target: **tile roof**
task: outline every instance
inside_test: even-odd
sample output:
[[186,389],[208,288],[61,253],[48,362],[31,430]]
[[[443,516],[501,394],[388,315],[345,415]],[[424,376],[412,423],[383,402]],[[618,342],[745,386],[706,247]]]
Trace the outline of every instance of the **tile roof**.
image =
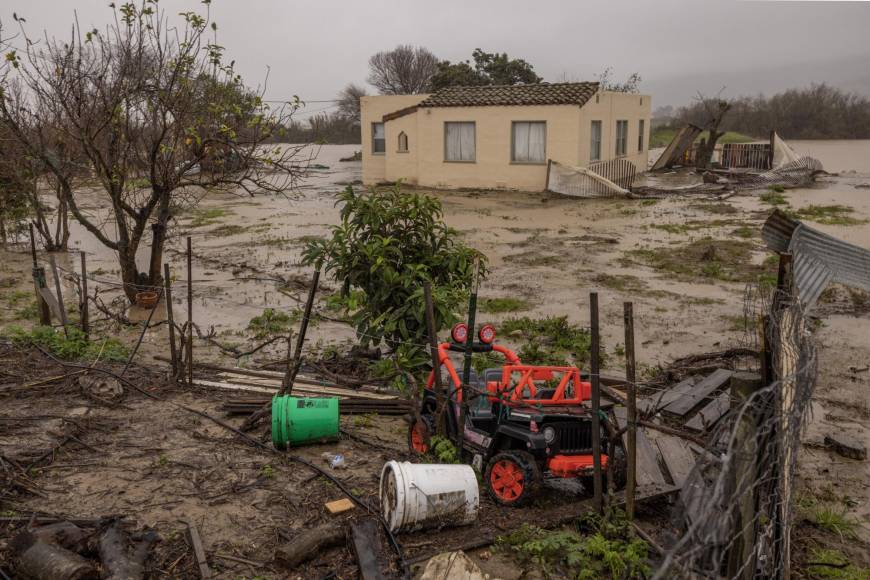
[[599,82],[579,82],[577,83],[548,83],[517,85],[461,86],[440,89],[419,103],[417,107],[503,106],[520,105],[573,105],[582,106],[598,91]]

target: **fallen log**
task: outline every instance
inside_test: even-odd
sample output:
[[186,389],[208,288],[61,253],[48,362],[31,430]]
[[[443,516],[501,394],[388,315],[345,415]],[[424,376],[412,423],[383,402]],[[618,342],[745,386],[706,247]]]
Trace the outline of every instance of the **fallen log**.
[[316,556],[320,550],[338,545],[345,541],[345,529],[337,523],[328,523],[301,532],[290,544],[276,549],[274,561],[289,570],[294,569],[302,563]]
[[101,536],[99,542],[99,553],[105,573],[104,578],[112,580],[137,580],[144,577],[145,566],[152,544],[157,541],[158,537],[154,531],[147,531],[139,536],[130,550],[129,544],[131,539],[116,519],[112,520]]
[[23,577],[27,577],[36,580],[95,580],[99,578],[99,574],[93,564],[81,556],[58,545],[42,541],[30,531],[24,531],[15,537],[10,544],[16,555],[16,573]]

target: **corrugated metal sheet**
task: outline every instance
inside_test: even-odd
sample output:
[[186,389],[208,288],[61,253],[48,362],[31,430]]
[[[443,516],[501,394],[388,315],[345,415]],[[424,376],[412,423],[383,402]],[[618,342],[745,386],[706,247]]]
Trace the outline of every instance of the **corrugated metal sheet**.
[[825,288],[832,282],[836,282],[870,291],[870,250],[848,243],[814,229],[776,209],[767,220],[762,230],[762,236],[769,248],[777,252],[792,254],[794,287],[798,297],[805,308],[811,308]]

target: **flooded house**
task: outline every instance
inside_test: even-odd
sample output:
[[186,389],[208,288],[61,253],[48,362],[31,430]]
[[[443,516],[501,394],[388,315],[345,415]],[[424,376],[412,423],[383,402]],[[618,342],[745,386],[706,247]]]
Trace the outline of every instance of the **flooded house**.
[[469,187],[541,191],[547,187],[549,160],[564,166],[585,167],[613,160],[630,161],[632,170],[643,171],[647,167],[651,109],[651,98],[647,95],[602,91],[596,82],[495,86],[448,87],[430,94],[366,96],[361,98],[363,182],[369,184],[400,180],[416,185],[441,188]]

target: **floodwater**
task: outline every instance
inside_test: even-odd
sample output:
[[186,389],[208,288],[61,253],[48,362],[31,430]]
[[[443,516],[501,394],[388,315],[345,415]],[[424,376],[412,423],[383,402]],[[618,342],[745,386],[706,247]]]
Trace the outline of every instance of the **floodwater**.
[[[528,316],[565,315],[579,323],[588,323],[588,293],[600,292],[606,345],[611,349],[621,342],[622,301],[633,299],[638,318],[639,352],[651,366],[687,352],[715,349],[740,339],[729,329],[742,310],[743,283],[681,278],[662,274],[630,259],[631,251],[681,245],[701,238],[734,239],[732,232],[743,224],[753,229],[752,261],[759,264],[766,255],[757,232],[770,207],[760,203],[756,194],[735,197],[720,205],[678,197],[653,203],[630,200],[581,200],[534,193],[498,191],[457,192],[422,190],[441,199],[448,224],[460,231],[465,242],[488,255],[492,271],[481,292],[486,297],[522,297],[531,304]],[[193,237],[193,319],[203,331],[213,327],[217,340],[238,345],[249,320],[267,308],[296,310],[304,300],[311,269],[300,265],[305,241],[325,234],[339,220],[333,194],[361,178],[360,162],[339,162],[360,146],[322,146],[317,152],[316,166],[298,190],[284,196],[206,195],[193,213],[180,213],[166,257],[172,268],[175,317],[186,318],[187,275],[183,251],[185,234]],[[844,171],[848,167],[858,172],[827,178],[813,188],[789,191],[791,206],[842,204],[855,207],[855,217],[870,218],[870,189],[855,188],[870,181],[870,140],[792,143],[799,153],[817,156],[831,171]],[[120,297],[115,256],[81,228],[73,225],[72,247],[87,251],[92,290],[98,287],[106,304]],[[312,331],[312,344],[353,339],[353,332],[347,325],[322,320]],[[870,248],[870,226],[813,226]],[[26,251],[5,252],[3,270],[17,272],[27,289],[29,266]],[[78,255],[57,255],[61,268],[78,271]],[[337,289],[336,281],[323,277],[321,296]],[[137,321],[148,313],[129,307],[127,316]],[[212,220],[193,222],[206,211],[213,213]],[[688,223],[693,225],[686,231],[667,230]],[[158,320],[165,315],[162,307],[154,314]],[[97,212],[97,197],[90,203]],[[489,316],[496,322],[504,316]],[[155,333],[154,342],[164,340]]]

